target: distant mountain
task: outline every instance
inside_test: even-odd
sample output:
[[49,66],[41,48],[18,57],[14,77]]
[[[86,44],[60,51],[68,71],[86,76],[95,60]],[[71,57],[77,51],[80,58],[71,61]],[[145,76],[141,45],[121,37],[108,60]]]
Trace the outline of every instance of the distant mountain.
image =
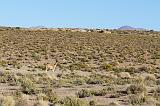
[[30,27],[30,29],[42,29],[47,27],[44,26],[32,26],[34,27]]
[[129,26],[123,26],[117,29],[120,30],[146,30],[148,29],[141,28],[137,28]]

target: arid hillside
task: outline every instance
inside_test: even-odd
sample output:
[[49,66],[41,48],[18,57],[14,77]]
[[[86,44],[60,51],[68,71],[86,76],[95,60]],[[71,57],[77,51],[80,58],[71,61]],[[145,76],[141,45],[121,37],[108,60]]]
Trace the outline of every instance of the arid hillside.
[[[1,93],[0,104],[6,104],[3,106],[81,106],[128,106],[132,105],[153,106],[160,106],[160,33],[152,31],[137,31],[99,30],[77,30],[69,29],[65,30],[59,29],[29,29],[9,28],[9,29],[0,29],[0,95]],[[54,71],[48,69],[46,73],[46,64],[54,65],[57,60],[57,65]]]

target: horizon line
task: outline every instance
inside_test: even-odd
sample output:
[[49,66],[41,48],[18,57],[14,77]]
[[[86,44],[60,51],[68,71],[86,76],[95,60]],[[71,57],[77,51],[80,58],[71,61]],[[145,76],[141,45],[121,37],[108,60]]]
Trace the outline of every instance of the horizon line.
[[75,28],[79,29],[77,28],[82,29],[106,29],[113,30],[117,30],[122,27],[130,27],[138,29],[144,29],[144,31],[148,31],[152,30],[156,31],[160,31],[160,29],[154,29],[153,27],[153,29],[141,27],[136,27],[128,25],[124,25],[116,28],[106,27],[70,27],[72,26],[68,27],[64,27],[66,26],[62,27],[48,26],[43,25],[29,26],[14,25],[0,25],[0,27],[9,27],[14,28],[18,27],[23,28],[29,28],[27,29],[32,28],[36,28],[37,27],[38,28],[39,26],[39,29],[48,28],[46,29],[55,28],[63,28],[61,29],[66,28],[77,29]]

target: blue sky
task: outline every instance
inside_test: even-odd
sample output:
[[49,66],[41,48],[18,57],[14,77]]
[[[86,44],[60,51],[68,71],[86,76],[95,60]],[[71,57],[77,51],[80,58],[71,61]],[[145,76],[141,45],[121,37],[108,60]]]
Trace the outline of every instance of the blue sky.
[[0,0],[0,25],[3,26],[15,26],[30,27],[35,26],[58,27],[72,27],[93,28],[116,28],[125,25],[129,25],[135,27],[142,27],[151,29],[160,30],[160,0]]

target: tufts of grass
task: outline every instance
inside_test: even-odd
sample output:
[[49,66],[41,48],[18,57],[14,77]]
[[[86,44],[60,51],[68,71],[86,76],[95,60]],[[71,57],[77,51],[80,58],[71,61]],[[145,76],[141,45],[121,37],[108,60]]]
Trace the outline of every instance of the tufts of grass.
[[81,100],[77,98],[73,97],[67,97],[65,98],[59,102],[63,105],[61,106],[89,106],[89,103],[85,100]]

